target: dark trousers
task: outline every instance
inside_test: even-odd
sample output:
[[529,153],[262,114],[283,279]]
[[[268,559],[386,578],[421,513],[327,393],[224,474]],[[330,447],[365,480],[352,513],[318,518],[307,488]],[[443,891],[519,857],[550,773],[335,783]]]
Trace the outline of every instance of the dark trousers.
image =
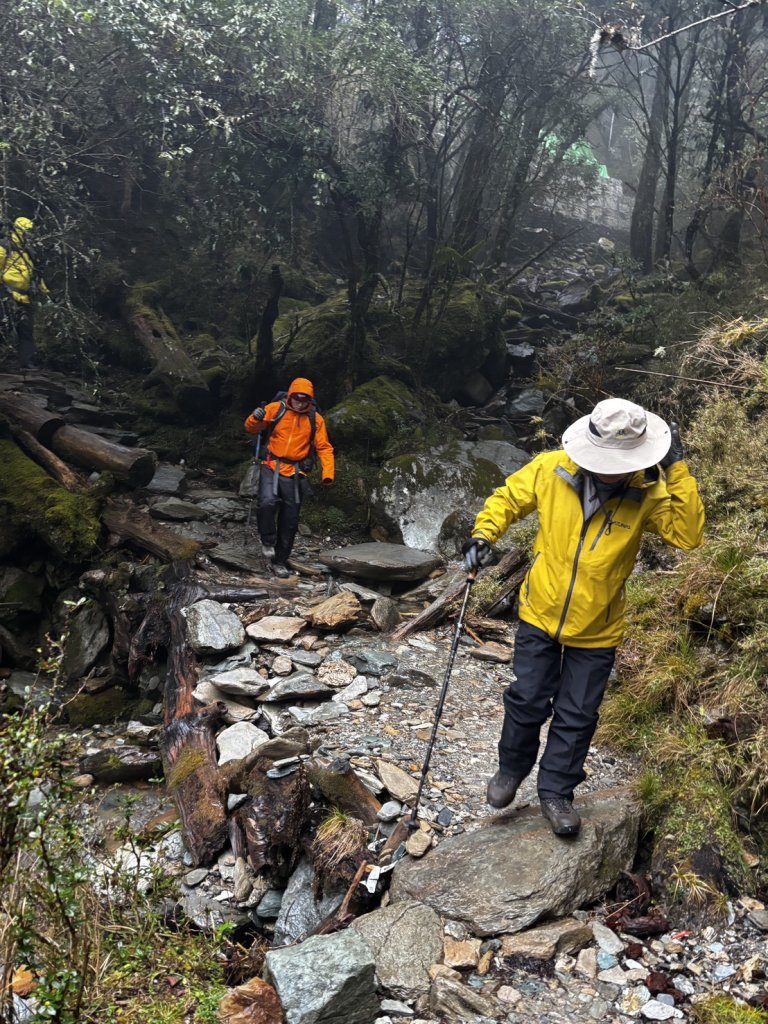
[[25,368],[33,363],[36,352],[34,336],[34,308],[31,303],[25,304],[17,302],[7,294],[3,297],[0,312],[0,333],[9,344],[15,342],[20,365]]
[[300,507],[307,490],[306,478],[285,477],[278,474],[277,481],[277,489],[275,493],[275,473],[262,465],[260,476],[259,491],[259,502],[257,520],[259,533],[262,543],[275,547],[274,562],[285,564],[291,552],[298,527]]
[[537,781],[538,796],[545,798],[562,797],[572,800],[574,788],[586,778],[583,767],[598,720],[598,711],[615,658],[615,648],[588,649],[563,646],[539,629],[521,620],[516,638],[513,668],[516,678],[504,693],[505,715],[499,747],[499,766],[505,773],[523,778],[532,770],[538,753],[540,730],[547,718],[552,717],[545,749],[540,762]]

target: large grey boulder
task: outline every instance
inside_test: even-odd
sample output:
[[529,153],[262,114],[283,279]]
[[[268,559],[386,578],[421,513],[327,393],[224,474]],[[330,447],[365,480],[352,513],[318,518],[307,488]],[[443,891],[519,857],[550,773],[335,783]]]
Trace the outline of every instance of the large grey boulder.
[[448,557],[458,555],[461,541],[469,535],[476,516],[486,499],[507,477],[530,460],[529,454],[507,442],[486,440],[474,442],[455,441],[424,454],[400,456],[385,463],[379,473],[371,498],[372,520],[391,539],[422,550],[439,552]]
[[639,802],[628,788],[616,788],[591,793],[576,803],[584,821],[580,834],[572,840],[555,837],[537,809],[504,812],[476,831],[446,839],[421,860],[402,859],[395,869],[390,893],[392,901],[417,900],[430,906],[443,916],[466,922],[474,934],[484,936],[520,931],[540,919],[567,915],[584,904],[592,902],[612,887],[621,872],[630,866],[636,851],[640,812]]
[[351,927],[360,934],[373,953],[376,964],[376,972],[380,985],[395,997],[410,1000],[429,991],[431,980],[428,972],[431,965],[443,959],[443,928],[438,914],[431,908],[419,903],[407,901],[376,910],[353,920]]
[[337,571],[359,578],[373,580],[409,581],[422,579],[441,564],[441,559],[432,553],[400,544],[370,542],[326,551],[320,554],[319,561]]
[[288,1024],[371,1024],[379,1015],[379,1002],[375,993],[375,964],[370,950],[361,937],[352,928],[331,935],[313,936],[297,946],[271,950],[265,955],[268,978],[278,993]]

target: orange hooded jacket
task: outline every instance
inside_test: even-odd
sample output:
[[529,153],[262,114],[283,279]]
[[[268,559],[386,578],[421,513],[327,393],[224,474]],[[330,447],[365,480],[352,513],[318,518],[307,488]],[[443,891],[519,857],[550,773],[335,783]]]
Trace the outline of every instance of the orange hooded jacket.
[[[274,428],[269,439],[268,453],[264,453],[265,464],[272,470],[280,459],[279,471],[281,476],[294,476],[296,472],[300,472],[295,464],[308,457],[310,453],[311,421],[309,412],[298,413],[292,410],[287,401],[285,411]],[[324,420],[320,413],[315,413],[315,431],[314,446],[320,460],[323,481],[334,481],[334,450],[329,440]],[[259,421],[251,413],[245,421],[246,432],[257,434],[270,427],[280,413],[281,402],[272,402],[265,405],[265,418]],[[297,378],[289,385],[288,398],[294,393],[307,394],[314,397],[314,388],[312,382],[304,378]]]

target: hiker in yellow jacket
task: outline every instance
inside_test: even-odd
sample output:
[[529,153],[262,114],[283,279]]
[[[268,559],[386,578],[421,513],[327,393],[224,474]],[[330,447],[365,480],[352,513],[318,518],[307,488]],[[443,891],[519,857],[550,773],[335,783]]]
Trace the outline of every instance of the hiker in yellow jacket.
[[536,760],[541,726],[551,716],[546,746],[540,762],[537,783],[542,812],[557,835],[575,835],[581,822],[573,804],[573,789],[586,778],[583,767],[598,720],[598,711],[624,630],[624,585],[634,566],[644,531],[656,534],[672,546],[689,551],[702,543],[705,513],[695,481],[686,464],[678,427],[626,400],[612,398],[598,403],[591,414],[578,419],[563,435],[561,450],[540,454],[488,498],[462,551],[468,568],[477,568],[489,559],[492,545],[512,523],[537,510],[539,521],[532,562],[519,592],[519,624],[513,667],[515,680],[504,693],[505,715],[499,747],[499,769],[487,785],[487,801],[497,809],[511,804],[522,780],[530,773]]
[[36,351],[34,336],[34,304],[38,293],[48,295],[48,290],[44,281],[36,275],[33,261],[29,251],[28,238],[35,228],[33,222],[28,217],[17,217],[9,238],[0,238],[0,281],[2,285],[0,292],[0,331],[7,342],[11,342],[15,334],[19,360],[22,367],[33,367]]

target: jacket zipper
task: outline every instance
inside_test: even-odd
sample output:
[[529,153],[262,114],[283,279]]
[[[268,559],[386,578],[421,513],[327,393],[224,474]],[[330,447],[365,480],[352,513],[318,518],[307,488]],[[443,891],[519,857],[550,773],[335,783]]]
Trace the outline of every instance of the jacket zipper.
[[[603,509],[605,505],[601,505],[583,524],[574,558],[571,577],[560,620],[554,638],[555,642],[559,642],[561,633],[564,626],[569,605],[575,585],[579,561],[590,522],[596,513]],[[618,503],[615,509],[609,512],[604,512],[605,519],[594,540],[590,550],[594,550],[595,546],[605,530],[610,531],[613,518],[624,500],[629,486],[628,481],[619,497]]]
[[526,578],[525,589],[525,593],[526,603],[529,603],[530,583],[531,574],[534,567],[539,557],[540,553],[541,552],[537,552],[532,562],[527,574]]
[[584,522],[581,531],[577,547],[574,558],[571,577],[559,624],[554,638],[555,642],[559,642],[561,633],[564,626],[565,620],[575,584],[579,560],[588,528],[592,517]]

